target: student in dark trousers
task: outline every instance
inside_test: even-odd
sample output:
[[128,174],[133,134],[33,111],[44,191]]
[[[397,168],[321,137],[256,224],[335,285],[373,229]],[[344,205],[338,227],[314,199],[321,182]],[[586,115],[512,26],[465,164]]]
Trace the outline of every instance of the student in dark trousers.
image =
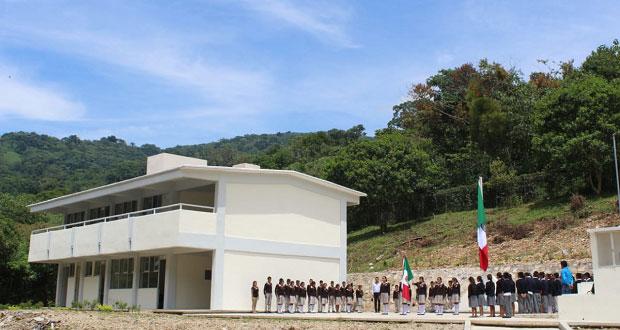
[[550,285],[549,275],[548,274],[540,273],[544,278],[540,281],[542,289],[541,290],[542,311],[545,313],[551,314],[552,312],[552,300],[553,298],[551,294]]
[[495,306],[496,302],[495,283],[493,282],[493,278],[491,274],[487,274],[487,282],[485,286],[485,290],[487,299],[487,305],[489,306],[490,312],[490,317],[495,317]]
[[496,275],[497,280],[496,285],[496,303],[499,307],[499,311],[500,315],[498,316],[502,317],[504,316],[503,303],[503,277],[502,273],[498,272]]
[[527,304],[527,312],[531,314],[536,313],[536,307],[535,302],[534,293],[536,290],[536,283],[534,279],[532,277],[530,273],[526,273],[526,277],[525,279],[526,283],[527,299],[526,306]]
[[558,312],[558,296],[562,295],[563,293],[562,282],[561,282],[559,273],[554,273],[553,276],[552,286],[553,308],[553,312],[556,313]]
[[400,294],[400,289],[398,284],[394,284],[394,289],[392,293],[392,298],[394,305],[395,310],[394,312],[398,314],[399,314],[401,309]]
[[265,298],[265,312],[267,313],[271,313],[271,306],[273,289],[272,282],[271,283],[272,279],[270,276],[267,278],[267,282],[264,285],[263,291]]
[[380,297],[380,292],[381,282],[379,281],[379,277],[375,277],[375,280],[372,285],[372,290],[373,298],[375,313],[380,313],[381,306]]
[[473,277],[469,277],[468,279],[469,283],[468,288],[468,293],[469,305],[471,309],[471,317],[477,317],[478,299],[478,294],[477,290],[478,290],[477,286]]
[[524,314],[528,312],[527,309],[527,286],[524,273],[523,272],[519,272],[518,274],[518,278],[516,282],[517,293],[518,295],[518,300],[517,298],[519,308],[518,309],[519,314]]
[[541,290],[542,290],[540,273],[537,271],[535,271],[532,277],[534,281],[534,293],[533,297],[535,309],[534,313],[541,313],[542,311],[541,304],[542,306]]
[[503,280],[504,290],[503,294],[504,310],[504,318],[511,318],[513,314],[513,303],[512,298],[515,294],[515,284],[511,277],[509,273],[505,272],[503,275],[504,282]]

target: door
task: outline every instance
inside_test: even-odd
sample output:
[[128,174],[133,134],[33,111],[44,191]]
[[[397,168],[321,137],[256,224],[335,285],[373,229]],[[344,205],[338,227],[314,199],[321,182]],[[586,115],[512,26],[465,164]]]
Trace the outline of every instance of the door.
[[73,301],[79,301],[79,294],[81,267],[81,263],[76,263],[76,264],[74,276],[75,281],[74,294]]
[[160,309],[164,309],[165,283],[166,259],[160,259],[159,262],[159,268],[158,289],[158,301],[157,308]]
[[105,263],[101,261],[100,271],[99,282],[99,286],[98,299],[99,303],[103,304],[104,299],[105,283],[105,273],[106,275],[105,268]]

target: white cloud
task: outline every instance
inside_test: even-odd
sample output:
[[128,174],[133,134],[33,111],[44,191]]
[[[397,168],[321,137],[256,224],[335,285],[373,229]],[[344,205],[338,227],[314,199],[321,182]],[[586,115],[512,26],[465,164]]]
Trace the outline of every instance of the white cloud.
[[53,121],[70,121],[82,118],[84,111],[84,106],[80,103],[72,100],[63,93],[51,87],[24,79],[19,73],[0,65],[0,72],[4,73],[0,79],[0,118],[7,117],[15,117],[29,119]]
[[347,16],[340,8],[321,6],[313,8],[295,6],[288,1],[284,0],[269,0],[267,1],[249,1],[245,2],[250,8],[285,22],[312,35],[322,41],[340,46],[346,48],[359,48],[361,46],[353,41],[340,24],[334,21],[342,20],[343,16]]

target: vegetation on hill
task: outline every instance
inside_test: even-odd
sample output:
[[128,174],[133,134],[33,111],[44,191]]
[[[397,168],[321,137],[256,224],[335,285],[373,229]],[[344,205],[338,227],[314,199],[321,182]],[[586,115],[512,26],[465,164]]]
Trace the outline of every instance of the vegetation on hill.
[[[360,205],[349,210],[348,221],[351,238],[350,250],[392,255],[396,245],[411,241],[416,232],[425,233],[422,240],[431,254],[467,237],[475,199],[477,178],[483,176],[485,184],[485,205],[489,208],[490,234],[496,225],[509,231],[521,221],[543,226],[552,218],[568,224],[565,206],[558,208],[544,206],[551,201],[565,201],[568,196],[588,195],[596,213],[599,197],[615,190],[611,136],[620,128],[620,43],[615,39],[611,45],[602,45],[592,52],[580,66],[570,61],[550,66],[548,72],[536,72],[525,78],[518,69],[483,59],[476,65],[469,63],[443,70],[412,86],[406,101],[393,107],[393,119],[372,138],[367,137],[363,126],[310,133],[285,133],[242,136],[211,143],[162,149],[150,144],[138,146],[113,136],[91,141],[72,136],[61,139],[33,133],[7,133],[0,137],[0,194],[0,221],[0,266],[12,279],[0,285],[18,288],[33,287],[32,291],[25,290],[21,299],[38,299],[37,293],[48,294],[53,290],[41,274],[53,274],[54,267],[25,264],[29,229],[51,225],[57,218],[27,214],[25,204],[122,180],[144,174],[146,157],[162,151],[207,159],[211,165],[231,165],[238,162],[253,162],[265,168],[297,170],[368,193]],[[366,270],[364,257],[351,253],[351,270]],[[0,290],[0,304],[16,300]],[[394,236],[394,228],[409,229],[403,234]],[[428,228],[443,228],[435,233]],[[543,210],[548,216],[535,215]]]

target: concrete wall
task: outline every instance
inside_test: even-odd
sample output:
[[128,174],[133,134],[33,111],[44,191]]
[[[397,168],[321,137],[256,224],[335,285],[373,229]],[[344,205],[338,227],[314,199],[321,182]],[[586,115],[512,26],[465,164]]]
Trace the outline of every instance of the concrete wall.
[[620,295],[620,285],[617,284],[620,277],[620,267],[605,267],[596,269],[594,277],[595,295],[588,294],[570,295],[564,295],[559,298],[559,315],[560,319],[568,320],[583,321],[620,322],[620,313],[618,313],[618,298]]
[[97,300],[99,296],[99,289],[100,277],[98,276],[91,276],[87,277],[84,277],[84,281],[83,288],[84,291],[83,296],[83,300],[88,300],[90,301]]
[[205,309],[209,308],[211,297],[211,280],[205,280],[205,270],[211,270],[212,260],[210,253],[208,254],[195,254],[177,255],[176,296],[176,309]]
[[[261,254],[227,251],[224,254],[224,265],[223,310],[251,310],[251,302],[250,290],[253,280],[257,280],[261,289],[268,276],[272,276],[275,283],[281,277],[285,279],[289,278],[302,280],[307,282],[309,278],[317,279],[338,279],[339,273],[339,259],[303,257]],[[258,310],[264,309],[264,299],[259,299]],[[276,308],[275,301],[272,301],[272,308]]]
[[150,310],[157,308],[158,292],[157,288],[143,288],[137,290],[137,305],[141,305],[141,309]]
[[75,276],[73,277],[68,277],[67,285],[66,290],[66,306],[70,307],[72,302],[74,301],[75,287],[76,282],[76,278]]
[[109,305],[113,305],[116,301],[119,301],[124,302],[128,304],[131,304],[132,289],[110,289],[109,292],[108,303]]
[[227,185],[226,208],[226,222],[225,235],[227,236],[284,242],[339,247],[340,243],[340,202],[336,199],[290,185],[276,184],[252,184],[230,183]]
[[165,153],[161,153],[156,155],[148,157],[147,160],[147,175],[178,167],[184,165],[207,165],[207,160],[205,160],[194,158],[170,154]]

